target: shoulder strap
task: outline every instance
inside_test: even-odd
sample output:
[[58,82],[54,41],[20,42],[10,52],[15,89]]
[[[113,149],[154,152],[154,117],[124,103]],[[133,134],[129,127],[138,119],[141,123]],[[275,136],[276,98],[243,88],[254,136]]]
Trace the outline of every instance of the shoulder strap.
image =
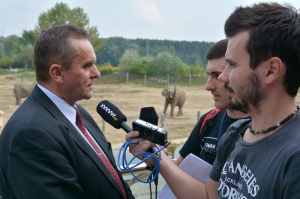
[[202,132],[202,130],[207,120],[208,120],[216,116],[220,111],[220,109],[216,108],[215,108],[211,110],[207,113],[202,122],[201,125],[199,132],[199,137],[201,136]]
[[236,142],[238,141],[242,132],[244,132],[251,122],[251,120],[248,120],[250,121],[244,123],[237,128],[230,138],[229,144],[228,145],[226,149],[225,148],[225,152],[224,154],[226,158],[227,159],[233,150],[234,150]]

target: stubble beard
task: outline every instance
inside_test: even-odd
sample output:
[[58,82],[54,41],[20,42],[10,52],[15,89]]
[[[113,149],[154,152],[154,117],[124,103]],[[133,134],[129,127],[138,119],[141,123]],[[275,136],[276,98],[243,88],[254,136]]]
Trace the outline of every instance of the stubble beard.
[[252,72],[249,77],[247,81],[244,85],[239,86],[237,90],[236,89],[236,94],[239,98],[239,100],[231,98],[230,99],[229,105],[232,109],[241,111],[241,112],[245,113],[249,113],[250,109],[249,105],[253,106],[255,110],[259,110],[260,104],[265,97],[264,92],[261,85],[261,80],[257,74],[253,72]]

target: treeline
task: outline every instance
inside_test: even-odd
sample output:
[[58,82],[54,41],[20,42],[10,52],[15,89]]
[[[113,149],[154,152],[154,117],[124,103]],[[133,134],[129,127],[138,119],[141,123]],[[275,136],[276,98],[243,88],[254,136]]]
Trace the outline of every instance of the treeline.
[[95,50],[97,59],[96,63],[102,74],[117,72],[117,71],[139,75],[167,75],[184,76],[188,75],[199,76],[204,70],[207,63],[205,56],[206,52],[213,42],[198,42],[162,40],[144,39],[128,39],[120,37],[100,38],[97,27],[91,26],[87,15],[82,8],[75,8],[71,9],[66,3],[57,3],[54,7],[39,15],[37,24],[33,30],[24,30],[21,36],[13,35],[5,37],[0,37],[0,68],[4,69],[13,68],[23,68],[28,69],[33,68],[32,58],[33,54],[34,43],[37,37],[42,30],[47,29],[54,25],[68,24],[77,26],[86,29],[90,36],[90,40]]
[[117,67],[117,71],[138,75],[164,76],[171,75],[179,78],[191,75],[195,77],[200,77],[205,71],[206,60],[205,57],[208,48],[214,43],[210,42],[195,42],[179,41],[161,40],[139,39],[127,39],[120,37],[114,37],[110,38],[104,39],[101,48],[96,52],[97,60],[97,64],[104,66],[99,68],[102,74],[108,74],[106,73],[116,72],[115,68]]
[[5,37],[0,37],[0,68],[6,69],[10,67],[13,68],[32,68],[33,47],[36,39],[42,30],[48,29],[52,26],[57,25],[68,24],[77,26],[84,29],[88,32],[90,36],[90,40],[95,50],[99,50],[101,45],[101,41],[97,27],[93,26],[89,24],[89,20],[87,15],[82,8],[78,7],[71,9],[67,4],[63,3],[57,3],[54,7],[40,14],[37,20],[37,23],[34,29],[30,30],[23,30],[21,37],[17,35],[12,35]]
[[[208,49],[214,42],[197,42],[162,40],[140,39],[128,39],[120,37],[112,37],[103,39],[102,40],[102,44],[99,50],[96,51],[97,60],[96,65],[110,65],[114,67],[122,66],[122,59],[129,59],[130,53],[133,54],[137,53],[137,55],[132,55],[130,64],[132,64],[138,59],[143,58],[142,61],[158,58],[164,56],[168,57],[176,62],[178,61],[190,66],[199,66],[204,67],[207,63],[205,56]],[[0,67],[4,69],[9,67],[16,68],[23,68],[25,67],[32,68],[33,42],[31,38],[25,38],[27,34],[23,34],[22,37],[12,35],[5,38],[0,36]],[[27,42],[29,40],[32,42]]]
[[136,51],[140,57],[155,57],[161,53],[166,52],[175,57],[178,58],[188,65],[199,65],[204,66],[207,64],[207,60],[205,59],[205,55],[208,49],[214,42],[207,42],[203,41],[201,42],[195,41],[191,42],[187,41],[158,40],[144,39],[128,39],[120,37],[112,37],[104,39],[102,44],[101,49],[96,52],[97,58],[97,64],[104,65],[109,63],[113,66],[119,66],[120,60],[126,51]]

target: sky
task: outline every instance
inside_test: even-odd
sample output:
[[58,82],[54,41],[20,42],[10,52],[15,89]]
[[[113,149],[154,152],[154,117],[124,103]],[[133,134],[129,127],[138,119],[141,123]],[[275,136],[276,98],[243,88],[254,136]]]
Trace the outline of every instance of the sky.
[[[89,26],[97,26],[101,38],[116,37],[116,36],[131,39],[141,38],[142,39],[151,39],[185,41],[200,41],[215,42],[225,38],[223,27],[227,17],[231,14],[235,7],[249,5],[260,2],[256,0],[88,0],[8,0],[0,0],[0,35],[6,37],[13,34],[20,36],[24,30],[33,30],[37,24],[39,15],[49,10],[54,7],[56,3],[64,3],[68,5],[70,9],[81,7],[87,15],[89,19]],[[277,0],[278,3],[289,3],[300,10],[300,0]]]

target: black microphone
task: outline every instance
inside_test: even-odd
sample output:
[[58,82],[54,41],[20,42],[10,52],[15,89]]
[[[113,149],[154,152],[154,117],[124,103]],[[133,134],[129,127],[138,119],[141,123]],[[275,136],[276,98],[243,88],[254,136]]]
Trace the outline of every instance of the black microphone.
[[147,122],[140,119],[135,119],[132,124],[133,124],[133,128],[132,128],[126,123],[127,119],[125,115],[114,105],[108,101],[104,100],[98,104],[97,109],[98,114],[108,123],[114,127],[114,128],[118,129],[122,128],[126,133],[133,131],[137,131],[140,133],[139,136],[147,140],[160,145],[164,146],[167,142],[167,133],[164,129],[160,128],[157,126]]
[[[141,107],[140,115],[139,119],[143,120],[149,123],[154,125],[158,125],[158,116],[156,112],[154,107],[143,107],[142,109]],[[154,169],[154,166],[149,166],[147,165],[146,169],[147,169],[151,171]],[[154,149],[150,148],[147,151],[151,153],[153,153],[155,152]],[[158,184],[158,175],[154,182],[155,182],[156,187]],[[153,176],[150,178],[154,177],[154,173]],[[157,189],[156,192],[157,194]]]
[[140,115],[139,119],[143,120],[147,122],[157,126],[158,124],[158,119],[159,119],[157,114],[154,108],[155,107],[143,107],[145,108],[141,108]]
[[127,119],[125,115],[114,105],[107,100],[103,100],[98,104],[97,109],[98,114],[108,123],[114,127],[114,128],[119,129],[121,128],[127,133],[132,131],[132,128],[126,123]]

